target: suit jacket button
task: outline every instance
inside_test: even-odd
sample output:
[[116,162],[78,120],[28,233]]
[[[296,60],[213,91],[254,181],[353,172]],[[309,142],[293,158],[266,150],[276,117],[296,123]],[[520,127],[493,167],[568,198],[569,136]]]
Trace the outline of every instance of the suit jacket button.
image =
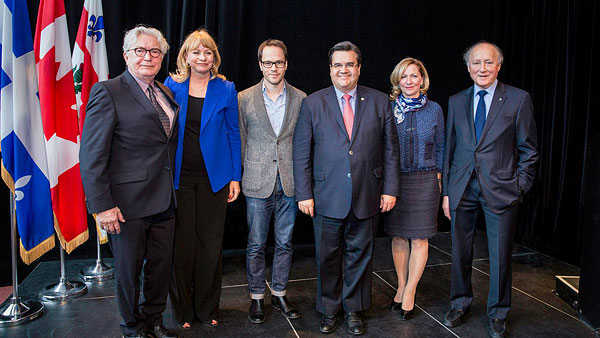
[[348,173],[347,176],[348,177],[350,178],[351,177],[351,173]]
[[349,155],[353,155],[354,154],[352,150],[350,150],[349,153]]
[[273,163],[277,163],[277,160],[273,160]]
[[168,170],[166,171],[170,170],[170,166],[167,165],[165,168],[165,170]]

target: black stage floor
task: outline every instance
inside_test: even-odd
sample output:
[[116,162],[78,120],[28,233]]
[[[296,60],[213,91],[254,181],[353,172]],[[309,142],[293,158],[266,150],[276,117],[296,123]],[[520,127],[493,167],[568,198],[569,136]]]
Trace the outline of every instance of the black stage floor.
[[[486,337],[486,306],[488,286],[488,274],[487,245],[484,233],[479,232],[476,239],[473,268],[474,302],[464,324],[456,328],[448,329],[440,323],[448,308],[450,263],[450,233],[441,233],[431,240],[428,264],[417,291],[415,316],[409,321],[401,321],[397,313],[392,313],[386,308],[395,293],[396,279],[390,249],[390,238],[377,239],[375,247],[373,281],[373,306],[363,316],[366,320],[366,337]],[[245,261],[243,255],[235,256],[230,251],[224,261],[223,287],[221,301],[220,325],[214,329],[195,324],[190,330],[175,330],[183,337],[321,337],[319,330],[320,315],[315,311],[316,273],[313,247],[303,246],[295,250],[288,288],[288,298],[299,308],[301,319],[288,320],[270,306],[270,297],[266,298],[266,322],[257,326],[246,319],[249,302],[246,286]],[[513,255],[513,306],[508,322],[510,337],[594,337],[592,330],[579,321],[575,311],[553,293],[555,275],[579,275],[579,270],[575,267],[521,246],[516,246]],[[0,337],[120,337],[119,321],[114,292],[114,280],[88,285],[89,289],[86,295],[61,304],[46,303],[44,316],[24,325],[0,329]],[[43,287],[59,280],[59,262],[43,262],[21,283],[20,292],[26,298],[34,298]],[[94,260],[67,261],[67,275],[74,279],[83,267],[93,264]],[[169,306],[165,314],[165,325],[170,328],[177,328]],[[350,337],[343,324],[330,337]]]

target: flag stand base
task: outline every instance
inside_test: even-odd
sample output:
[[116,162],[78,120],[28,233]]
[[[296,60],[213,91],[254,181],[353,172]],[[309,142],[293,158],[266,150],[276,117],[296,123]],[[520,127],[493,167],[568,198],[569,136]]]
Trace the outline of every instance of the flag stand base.
[[59,283],[50,285],[40,292],[40,297],[45,301],[49,301],[60,302],[64,301],[81,296],[87,292],[87,286],[83,282],[75,281],[70,281],[65,278],[61,277]]
[[90,266],[82,270],[80,274],[84,281],[89,282],[98,282],[113,279],[114,277],[114,270],[111,266],[104,264],[102,260],[96,260],[96,264],[94,266]]
[[21,302],[21,297],[10,297],[0,308],[0,327],[16,326],[35,319],[43,314],[44,307],[42,303],[35,301],[29,301]]

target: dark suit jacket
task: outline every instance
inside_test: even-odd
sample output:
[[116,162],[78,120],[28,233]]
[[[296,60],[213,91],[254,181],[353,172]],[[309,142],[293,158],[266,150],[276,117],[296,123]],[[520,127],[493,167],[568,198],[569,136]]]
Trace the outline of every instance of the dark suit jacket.
[[[178,124],[174,122],[170,136],[166,135],[155,109],[132,75],[127,71],[113,79],[97,83],[92,88],[86,109],[87,114],[82,133],[80,153],[80,165],[83,184],[87,199],[88,211],[92,213],[98,213],[118,206],[126,220],[145,217],[165,211],[175,199],[172,177],[172,170],[178,132]],[[155,82],[169,100],[175,112],[175,121],[179,110],[170,90],[162,84]]]
[[297,202],[314,198],[315,202],[315,212],[324,216],[341,219],[347,216],[351,206],[357,218],[364,219],[375,215],[379,212],[380,194],[397,196],[399,192],[399,155],[397,133],[387,95],[371,88],[358,86],[353,128],[351,141],[348,137],[333,86],[314,93],[304,99],[301,108],[294,135],[293,152],[295,190]]
[[538,160],[536,123],[533,118],[533,108],[531,98],[527,92],[498,82],[479,143],[475,141],[473,102],[473,86],[449,98],[447,127],[446,132],[446,149],[443,174],[443,195],[449,196],[450,208],[456,209],[474,170],[477,174],[483,196],[488,206],[495,212],[499,212],[517,203],[521,195],[531,188],[536,170],[535,166]]

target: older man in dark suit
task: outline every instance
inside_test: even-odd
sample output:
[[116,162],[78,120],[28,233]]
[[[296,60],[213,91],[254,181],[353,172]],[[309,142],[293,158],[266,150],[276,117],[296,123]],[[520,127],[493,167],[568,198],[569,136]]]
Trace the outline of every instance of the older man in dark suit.
[[511,304],[511,249],[514,236],[518,201],[532,187],[538,159],[537,146],[537,134],[531,99],[527,92],[496,81],[503,61],[502,51],[496,45],[483,41],[469,48],[463,56],[474,85],[450,98],[448,109],[446,150],[443,174],[443,209],[446,216],[451,219],[452,236],[451,308],[444,318],[444,325],[451,327],[460,325],[470,307],[473,296],[471,281],[473,242],[478,211],[482,209],[486,224],[490,265],[490,284],[487,307],[489,322],[488,330],[491,337],[504,337],[506,333],[505,323]]
[[[178,107],[172,97],[170,90],[153,79],[159,70],[168,45],[161,32],[151,27],[138,26],[124,34],[123,53],[128,69],[116,78],[96,84],[92,89],[87,107],[87,115],[82,134],[80,157],[81,172],[89,213],[97,213],[98,225],[110,234],[110,243],[115,259],[117,304],[122,318],[121,328],[124,337],[177,337],[173,333],[163,327],[162,314],[165,308],[172,265],[172,249],[175,223],[174,210],[176,203],[172,177],[173,160],[177,141],[177,120]],[[143,267],[144,271],[143,300],[139,305],[139,278]]]
[[295,190],[299,208],[304,213],[313,216],[317,265],[317,310],[322,313],[320,331],[326,334],[335,330],[338,312],[343,308],[348,329],[353,334],[360,335],[364,331],[359,312],[368,309],[371,304],[372,249],[380,211],[385,212],[393,208],[399,191],[399,154],[396,131],[389,101],[386,94],[373,89],[357,85],[360,73],[362,57],[358,46],[347,41],[336,44],[329,50],[330,75],[333,85],[312,94],[303,101],[294,136],[293,153]]

